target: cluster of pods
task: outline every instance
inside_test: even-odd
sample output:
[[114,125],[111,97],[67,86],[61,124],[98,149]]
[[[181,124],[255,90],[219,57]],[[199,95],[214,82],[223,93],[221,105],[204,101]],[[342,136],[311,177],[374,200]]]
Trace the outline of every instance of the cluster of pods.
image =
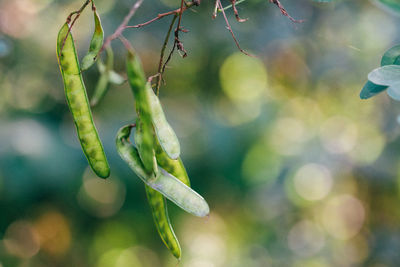
[[[184,210],[196,216],[203,217],[209,215],[209,207],[206,201],[190,187],[190,181],[180,156],[180,146],[177,136],[167,121],[160,102],[151,85],[147,80],[140,59],[133,49],[127,48],[127,54],[126,67],[128,80],[134,96],[137,116],[136,122],[120,128],[116,136],[116,149],[121,157],[144,183],[147,196],[152,212],[155,224],[161,238],[167,247],[176,258],[181,258],[181,249],[169,219],[165,197]],[[91,168],[100,178],[107,178],[110,174],[110,168],[101,142],[93,120],[86,90],[81,73],[92,66],[97,60],[100,73],[100,77],[91,101],[92,106],[96,104],[106,92],[109,83],[121,84],[126,80],[112,70],[112,52],[110,48],[106,49],[107,59],[106,65],[97,59],[103,45],[104,35],[99,16],[94,8],[95,30],[91,41],[89,50],[80,63],[78,59],[69,23],[67,21],[60,29],[57,40],[57,56],[64,83],[65,95],[74,121],[81,146]],[[134,128],[133,142],[129,141],[132,130]]]

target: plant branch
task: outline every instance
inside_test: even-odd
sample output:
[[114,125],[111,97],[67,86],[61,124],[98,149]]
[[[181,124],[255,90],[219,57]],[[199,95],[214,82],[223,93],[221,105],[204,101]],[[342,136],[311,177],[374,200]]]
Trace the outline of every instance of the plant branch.
[[95,8],[93,3],[92,0],[86,0],[84,4],[82,5],[80,9],[75,11],[71,12],[67,18],[66,22],[69,24],[71,22],[72,18],[72,16],[76,14],[76,16],[69,27],[68,31],[63,41],[62,45],[60,49],[60,53],[61,53],[63,49],[67,38],[71,31],[73,26],[77,20],[80,16],[83,11],[90,2],[92,2],[92,9]]
[[162,74],[163,76],[163,61],[165,52],[169,39],[173,27],[178,16],[175,14],[172,20],[170,25],[166,36],[162,47],[160,55],[160,59],[158,67],[158,72],[159,76],[157,76],[156,87],[156,95],[159,95],[159,90],[161,86],[161,83],[163,79]]
[[[126,29],[126,25],[130,22],[129,21],[135,13],[139,7],[140,7],[144,0],[138,0],[131,8],[129,12],[125,17],[122,22],[115,31],[114,33],[107,37],[104,43],[97,56],[108,46],[110,45],[111,41],[122,36],[122,32]],[[125,38],[121,39],[120,37],[121,41],[124,39],[125,41]],[[126,45],[126,43],[123,44]]]
[[254,56],[250,54],[241,48],[237,39],[230,25],[224,10],[220,0],[216,0],[218,3],[218,5],[222,13],[227,26],[227,28],[231,34],[234,41],[238,49],[243,53],[249,56],[253,57]]
[[236,0],[231,0],[231,2],[234,13],[235,16],[237,21],[240,22],[244,22],[248,20],[249,19],[241,19],[239,15],[238,11],[236,7]]
[[143,23],[137,24],[138,25],[127,26],[124,28],[138,28],[149,25],[150,24],[153,22],[163,18],[167,16],[174,15],[182,13],[191,7],[199,5],[199,3],[195,1],[191,1],[193,2],[189,2],[185,5],[180,8],[170,11],[163,13],[158,14],[157,16],[150,20]]
[[292,22],[297,23],[301,23],[305,21],[303,20],[297,20],[295,19],[291,16],[289,14],[284,7],[280,2],[279,0],[269,0],[271,4],[272,3],[275,4],[280,10],[283,15],[289,18]]

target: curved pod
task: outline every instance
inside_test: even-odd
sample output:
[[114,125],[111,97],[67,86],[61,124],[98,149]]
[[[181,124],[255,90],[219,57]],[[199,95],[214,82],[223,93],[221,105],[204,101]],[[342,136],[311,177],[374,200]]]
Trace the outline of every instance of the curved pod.
[[207,202],[197,193],[192,189],[170,174],[160,167],[158,169],[157,173],[153,174],[147,174],[144,169],[144,167],[137,150],[128,140],[132,126],[128,126],[122,127],[118,132],[116,140],[116,145],[118,152],[122,158],[139,177],[144,183],[162,194],[181,208],[189,213],[199,217],[203,217],[209,214],[209,208]]
[[95,30],[92,37],[90,44],[88,53],[83,57],[82,62],[82,68],[81,66],[82,71],[89,69],[94,63],[99,52],[100,51],[103,44],[104,34],[103,28],[102,27],[100,18],[96,10],[93,11],[94,16]]

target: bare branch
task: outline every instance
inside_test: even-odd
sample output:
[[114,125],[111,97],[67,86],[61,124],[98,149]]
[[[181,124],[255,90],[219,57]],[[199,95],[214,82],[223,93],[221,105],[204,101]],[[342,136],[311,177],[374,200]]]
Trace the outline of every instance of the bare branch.
[[156,92],[157,96],[159,94],[159,90],[161,86],[161,83],[163,79],[163,70],[166,68],[163,68],[163,61],[165,52],[169,39],[173,27],[178,16],[176,13],[172,20],[170,25],[162,47],[160,55],[160,59],[158,67],[158,73],[156,85]]
[[193,2],[189,2],[184,6],[180,6],[182,7],[174,10],[159,14],[157,16],[150,20],[143,23],[137,24],[138,25],[127,26],[124,28],[138,28],[149,25],[150,24],[153,22],[154,22],[167,16],[173,15],[180,14],[194,6],[198,6],[200,2],[196,1],[191,1]]
[[95,11],[94,2],[93,4],[92,0],[86,0],[86,1],[81,7],[79,10],[71,12],[67,18],[66,22],[69,24],[71,22],[72,18],[73,15],[77,15],[76,16],[69,27],[68,31],[63,41],[62,45],[60,49],[60,53],[61,53],[63,49],[67,38],[71,31],[73,26],[77,20],[80,16],[82,12],[91,1],[92,3],[92,9],[94,8]]
[[237,21],[240,22],[244,22],[248,20],[249,19],[241,19],[239,16],[238,11],[236,7],[236,0],[231,0],[232,7]]
[[129,21],[135,13],[139,7],[140,7],[144,0],[138,0],[131,8],[129,12],[125,17],[122,22],[115,31],[114,33],[107,37],[104,43],[97,56],[108,46],[110,45],[111,41],[117,38],[119,38],[129,22]]
[[269,0],[271,4],[272,3],[275,4],[280,10],[283,15],[289,18],[292,22],[297,23],[301,23],[305,21],[303,20],[297,20],[295,19],[291,16],[289,14],[284,7],[280,2],[279,0]]
[[234,34],[232,29],[230,25],[222,5],[220,1],[221,0],[217,0],[219,7],[222,13],[226,23],[227,27],[227,28],[231,34],[234,41],[238,49],[243,53],[249,56],[254,57],[254,56],[250,54],[241,48],[235,35]]

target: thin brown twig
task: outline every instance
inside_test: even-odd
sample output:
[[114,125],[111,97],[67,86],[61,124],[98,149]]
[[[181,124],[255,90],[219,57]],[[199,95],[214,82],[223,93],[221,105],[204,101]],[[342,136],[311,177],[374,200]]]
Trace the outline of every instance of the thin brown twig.
[[159,90],[161,86],[161,83],[163,79],[163,63],[165,51],[170,37],[171,32],[177,18],[177,14],[175,14],[171,22],[166,36],[161,50],[159,63],[158,68],[158,72],[159,76],[157,76],[156,89],[156,95],[159,95]]
[[122,22],[114,32],[114,33],[107,37],[104,43],[97,56],[96,57],[108,46],[110,45],[111,41],[117,38],[119,38],[129,22],[129,21],[135,13],[139,7],[140,7],[144,0],[138,0],[131,8],[129,12],[125,17]]
[[178,20],[177,26],[175,30],[175,40],[176,48],[180,51],[184,53],[182,57],[186,57],[187,55],[187,53],[185,49],[184,48],[183,44],[180,40],[179,37],[179,33],[181,29],[180,25],[181,25],[183,10],[184,5],[185,1],[186,0],[181,0],[181,5]]
[[280,10],[283,15],[289,18],[292,22],[297,23],[301,23],[305,21],[303,20],[297,20],[292,17],[286,10],[282,4],[281,4],[279,0],[269,0],[269,2],[275,4]]
[[150,20],[139,24],[130,26],[126,26],[126,28],[138,28],[149,25],[150,24],[153,22],[163,18],[167,16],[174,15],[178,14],[182,12],[182,13],[188,9],[189,9],[194,6],[198,5],[196,1],[191,1],[193,2],[189,2],[184,6],[180,8],[170,11],[163,13],[158,14],[157,16]]
[[131,44],[128,39],[126,39],[121,33],[117,38],[121,41],[127,50],[133,52],[134,50],[133,46]]
[[254,57],[253,55],[247,52],[241,48],[237,39],[230,25],[224,10],[220,0],[217,0],[219,7],[220,8],[227,26],[227,28],[231,34],[232,37],[238,49],[243,53],[249,56]]
[[76,16],[69,27],[68,26],[68,31],[64,39],[59,53],[61,54],[62,51],[65,45],[65,43],[71,31],[73,26],[77,20],[80,16],[83,11],[90,2],[92,2],[92,6],[95,4],[91,1],[93,0],[86,0],[86,2],[82,5],[80,9],[75,11],[71,12],[67,18],[66,22],[69,24],[71,22],[72,18],[72,16],[76,14]]
[[163,65],[161,73],[164,73],[165,71],[165,69],[167,65],[171,59],[174,52],[177,44],[176,43],[175,41],[172,48],[164,64]]
[[239,15],[238,11],[236,7],[236,0],[231,0],[231,2],[234,13],[235,16],[237,21],[240,22],[244,22],[248,20],[249,19],[241,19]]

